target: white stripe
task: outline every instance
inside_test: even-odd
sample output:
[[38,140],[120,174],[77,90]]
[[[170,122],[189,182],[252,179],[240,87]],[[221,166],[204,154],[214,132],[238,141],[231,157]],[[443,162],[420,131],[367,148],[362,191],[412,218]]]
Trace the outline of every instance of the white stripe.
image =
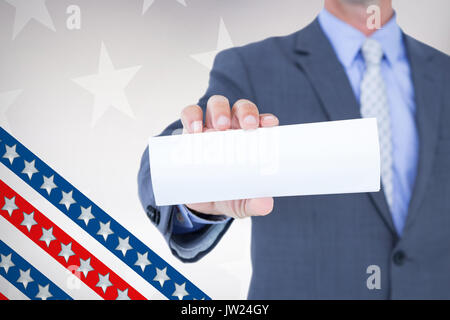
[[20,231],[2,216],[0,216],[0,239],[48,278],[56,285],[74,299],[92,299],[97,300],[102,299],[98,294],[77,278],[63,266],[55,260],[41,248],[28,238]]
[[[167,298],[118,258],[64,214],[55,207],[38,193],[34,189],[24,182],[6,167],[2,164],[0,167],[0,175],[2,180],[46,216],[54,223],[73,238],[86,249],[129,284],[145,297],[152,300],[166,300]],[[51,190],[61,194],[61,188]],[[88,223],[98,223],[92,220]]]
[[18,289],[6,279],[2,276],[0,274],[0,292],[10,300],[29,300],[29,298]]

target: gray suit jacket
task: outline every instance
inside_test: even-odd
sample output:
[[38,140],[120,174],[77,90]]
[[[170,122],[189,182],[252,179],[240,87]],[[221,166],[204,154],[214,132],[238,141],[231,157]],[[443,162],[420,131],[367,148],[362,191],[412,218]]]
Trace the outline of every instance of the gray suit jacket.
[[[277,299],[348,299],[371,299],[450,298],[450,60],[448,56],[405,35],[404,39],[412,72],[417,110],[416,119],[419,135],[419,163],[416,181],[402,238],[398,238],[383,192],[369,193],[276,198],[273,212],[269,216],[252,218],[251,253],[253,271],[248,298]],[[291,35],[272,38],[245,46],[226,50],[217,55],[210,77],[209,88],[198,104],[204,109],[210,95],[219,94],[228,97],[231,103],[241,98],[247,98],[256,103],[261,112],[269,112],[279,116],[280,125],[356,118],[360,117],[359,107],[345,72],[316,19],[307,27]],[[156,207],[153,196],[147,149],[143,156],[138,179],[140,199],[148,215],[165,237],[174,254],[184,261],[196,261],[212,249],[232,222],[208,226],[191,234],[175,235],[171,233],[175,207]],[[381,289],[369,290],[366,284],[369,275],[365,272],[370,265],[379,265],[381,273]],[[182,125],[177,120],[161,134],[168,134]]]

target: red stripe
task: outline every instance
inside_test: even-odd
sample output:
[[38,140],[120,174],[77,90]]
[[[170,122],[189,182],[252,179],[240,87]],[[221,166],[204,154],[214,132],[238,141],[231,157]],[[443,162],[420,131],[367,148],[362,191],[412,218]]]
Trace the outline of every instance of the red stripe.
[[[146,298],[137,291],[72,238],[44,215],[18,194],[0,179],[0,214],[24,234],[66,268],[74,272],[80,265],[80,259],[86,260],[90,258],[90,265],[95,270],[89,271],[86,278],[83,273],[76,274],[84,283],[106,300],[113,300],[117,298],[118,294],[117,289],[122,291],[128,289],[128,295],[131,300],[146,300]],[[29,232],[26,226],[20,225],[24,217],[23,212],[29,214],[34,211],[34,219],[37,224],[32,226]],[[53,227],[53,235],[56,239],[50,242],[49,248],[44,241],[39,241],[43,233],[42,228],[48,229]],[[15,205],[19,208],[13,211],[11,217],[6,210],[1,210],[5,203],[4,197],[10,199],[15,196]],[[105,275],[109,273],[109,280],[113,286],[107,287],[105,294],[101,288],[96,286],[99,281],[99,274]],[[75,254],[69,258],[67,263],[64,257],[58,255],[61,251],[61,243],[66,245],[72,242],[71,250]]]
[[0,300],[9,300],[7,297],[0,292]]

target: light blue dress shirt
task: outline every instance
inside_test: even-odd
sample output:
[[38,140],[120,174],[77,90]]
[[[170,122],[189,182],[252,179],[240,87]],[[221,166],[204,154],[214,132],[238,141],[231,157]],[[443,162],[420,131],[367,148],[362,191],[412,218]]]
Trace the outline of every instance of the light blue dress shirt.
[[[391,210],[393,221],[399,235],[401,235],[406,218],[413,187],[417,171],[418,153],[418,135],[415,120],[415,113],[414,90],[411,78],[410,69],[403,40],[402,32],[396,22],[395,16],[380,29],[373,33],[371,37],[379,42],[383,48],[384,54],[381,64],[381,70],[386,86],[390,111],[393,154],[393,200]],[[335,51],[338,58],[345,70],[358,102],[360,95],[360,85],[365,69],[365,64],[360,49],[366,38],[364,34],[331,14],[324,8],[319,14],[318,18],[320,25]],[[176,207],[179,212],[174,220],[173,233],[186,233],[202,228],[205,224],[220,223],[228,220],[211,221],[192,214],[183,204]]]
[[[414,89],[411,77],[410,66],[407,57],[402,32],[397,23],[395,14],[382,28],[373,33],[371,37],[379,42],[383,48],[384,54],[381,64],[381,70],[387,92],[390,112],[393,153],[393,201],[390,209],[394,224],[399,235],[401,235],[406,218],[417,171],[418,155],[418,134],[415,119],[415,112]],[[337,18],[324,9],[320,13],[318,19],[322,28],[332,45],[339,60],[345,69],[358,102],[360,95],[360,85],[365,69],[365,63],[360,49],[366,38],[361,32]]]

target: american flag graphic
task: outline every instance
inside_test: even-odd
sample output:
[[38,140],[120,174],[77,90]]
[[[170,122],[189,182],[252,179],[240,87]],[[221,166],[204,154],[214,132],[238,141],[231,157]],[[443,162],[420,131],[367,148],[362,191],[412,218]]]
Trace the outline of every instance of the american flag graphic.
[[[72,299],[141,300],[148,299],[148,288],[138,288],[133,285],[129,273],[136,273],[168,299],[210,299],[205,294],[105,212],[3,129],[0,127],[0,139],[1,161],[16,177],[14,185],[20,184],[31,192],[36,192],[58,210],[38,209],[8,185],[4,180],[0,178],[0,290],[2,299]],[[115,262],[111,257],[104,257],[105,252],[100,253],[97,249],[88,249],[83,240],[88,237],[92,237],[105,249],[120,261]],[[125,265],[130,270],[117,272],[116,263]],[[70,224],[77,224],[80,229],[74,229]],[[65,233],[64,229],[73,231]]]

